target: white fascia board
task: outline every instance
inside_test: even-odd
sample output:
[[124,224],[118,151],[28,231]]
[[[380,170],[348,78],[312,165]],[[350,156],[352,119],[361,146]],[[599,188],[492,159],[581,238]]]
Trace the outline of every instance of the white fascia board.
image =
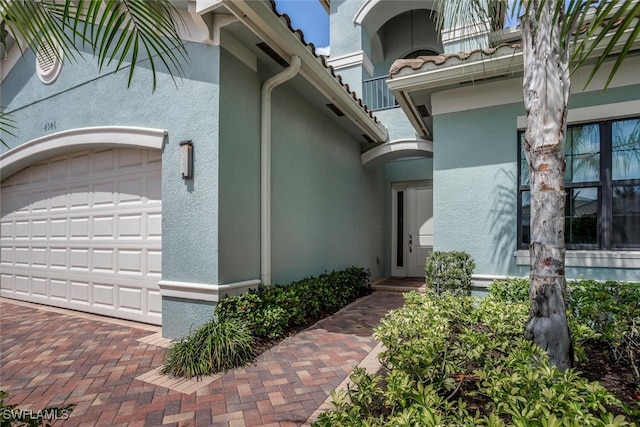
[[[513,54],[506,54],[472,62],[462,62],[453,66],[442,65],[429,70],[412,72],[408,71],[403,75],[402,71],[394,78],[387,80],[387,85],[391,91],[412,91],[445,86],[465,82],[476,79],[482,79],[501,75],[518,73],[523,71],[523,52],[514,49]],[[598,58],[611,39],[612,35],[607,35],[591,54],[589,58]],[[612,54],[619,53],[626,42],[626,38],[622,37],[614,46]],[[640,38],[633,43],[632,50],[640,49]],[[635,29],[634,28],[625,30],[626,35]]]
[[446,86],[470,81],[475,79],[479,80],[484,78],[493,77],[505,74],[512,74],[523,71],[522,51],[514,51],[514,54],[506,54],[501,56],[480,61],[464,62],[450,66],[443,66],[425,71],[395,77],[386,81],[389,88],[392,92],[402,91],[406,92]]
[[190,13],[200,14],[200,15],[214,10],[218,8],[223,5],[223,0],[189,0],[188,9]]
[[304,45],[295,36],[273,12],[265,2],[247,0],[223,0],[226,7],[242,21],[259,37],[266,42],[283,58],[287,59],[296,54],[302,59],[300,74],[336,106],[367,135],[377,142],[383,142],[387,140],[388,134],[386,128],[380,123],[376,123],[340,84],[334,78],[315,55]]

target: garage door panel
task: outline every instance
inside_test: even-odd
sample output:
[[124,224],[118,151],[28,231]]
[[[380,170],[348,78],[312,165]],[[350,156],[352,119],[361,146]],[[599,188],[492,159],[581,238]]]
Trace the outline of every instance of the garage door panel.
[[65,302],[68,300],[67,295],[68,287],[68,281],[64,280],[50,279],[50,295],[51,299],[60,301]]
[[88,185],[83,185],[81,186],[70,187],[69,192],[69,202],[70,208],[80,209],[81,208],[89,208],[89,197],[90,189]]
[[79,303],[89,305],[90,302],[89,297],[89,283],[84,282],[70,281],[70,300],[75,303]]
[[15,266],[29,266],[29,248],[19,248],[19,247],[14,249],[14,256],[13,260]]
[[118,287],[119,295],[120,309],[139,311],[143,309],[142,300],[143,302],[143,290],[138,288],[123,286]]
[[60,210],[67,210],[68,207],[67,202],[67,192],[66,188],[64,189],[58,189],[50,191],[49,203],[49,207],[51,211]]
[[148,309],[150,313],[153,313],[159,316],[161,315],[162,299],[159,290],[155,289],[148,289],[148,295],[147,300],[149,301],[149,305]]
[[13,235],[16,240],[28,240],[30,237],[30,221],[26,220],[14,221],[14,231]]
[[109,171],[115,169],[115,151],[110,149],[108,150],[96,151],[92,157],[92,168],[94,173],[104,171]]
[[89,174],[90,170],[91,161],[89,157],[89,153],[78,155],[72,155],[69,163],[71,168],[69,169],[71,176],[78,176],[85,175]]
[[32,192],[30,199],[31,199],[30,210],[32,213],[39,212],[46,212],[50,203],[49,198],[49,194],[47,190],[38,190]]
[[65,218],[63,219],[51,219],[49,222],[49,239],[54,240],[66,239],[67,235],[67,219]]
[[144,152],[140,150],[134,149],[120,149],[117,154],[118,154],[118,163],[120,168],[123,169],[134,166],[139,166],[143,164],[143,158],[146,157]]
[[130,149],[110,149],[64,155],[33,165],[2,182],[2,211],[0,263],[1,292],[4,296],[152,323],[160,324],[161,299],[157,285],[161,275],[161,155],[159,151]]
[[87,236],[89,236],[89,218],[85,217],[75,218],[70,219],[69,224],[69,238],[72,240],[87,240]]
[[143,266],[142,259],[143,255],[141,250],[120,250],[118,254],[118,272],[125,274],[142,274],[143,270]]
[[14,289],[16,294],[30,294],[30,277],[23,275],[14,275],[14,284],[15,282]]
[[161,251],[157,250],[147,250],[147,264],[148,266],[147,275],[156,277],[159,279],[161,276]]
[[118,182],[118,195],[119,193],[118,202],[120,204],[127,204],[136,203],[138,204],[142,202],[143,192],[143,178],[134,178],[132,179],[123,179]]
[[39,296],[44,298],[48,297],[48,279],[45,277],[31,277],[31,291],[34,296]]
[[31,169],[30,183],[36,183],[48,180],[49,174],[49,162],[33,165]]
[[114,288],[112,285],[102,284],[95,284],[93,289],[94,293],[94,304],[107,308],[116,309],[114,302],[115,300],[114,296],[115,296]]
[[47,252],[48,252],[46,248],[31,248],[31,263],[32,267],[39,268],[37,267],[43,268],[48,268],[47,261]]
[[37,219],[31,221],[31,239],[46,239],[47,235],[48,221],[45,219]]
[[149,214],[147,217],[147,223],[148,229],[146,238],[152,238],[159,239],[161,238],[161,234],[162,222],[160,214]]

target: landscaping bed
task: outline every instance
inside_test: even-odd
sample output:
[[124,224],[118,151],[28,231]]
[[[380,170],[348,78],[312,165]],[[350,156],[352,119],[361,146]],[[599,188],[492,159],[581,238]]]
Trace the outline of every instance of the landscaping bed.
[[216,306],[214,316],[206,323],[188,336],[173,344],[168,351],[161,372],[172,376],[189,378],[209,375],[245,365],[252,361],[256,356],[274,345],[285,337],[312,325],[322,318],[330,315],[357,299],[370,293],[370,271],[361,268],[351,267],[341,271],[328,273],[316,277],[312,277],[287,285],[260,286],[238,296],[226,297]]
[[567,296],[568,314],[573,336],[576,364],[574,369],[561,372],[550,366],[545,351],[522,337],[528,314],[528,280],[519,279],[491,285],[489,298],[479,299],[445,293],[438,295],[430,289],[426,295],[406,294],[403,308],[389,312],[376,330],[375,335],[388,349],[379,356],[384,367],[374,376],[356,368],[351,378],[355,386],[346,391],[332,394],[335,410],[321,414],[315,426],[385,426],[408,425],[433,426],[575,426],[618,426],[633,425],[640,420],[638,400],[638,331],[635,325],[639,318],[640,284],[582,281],[569,283]]

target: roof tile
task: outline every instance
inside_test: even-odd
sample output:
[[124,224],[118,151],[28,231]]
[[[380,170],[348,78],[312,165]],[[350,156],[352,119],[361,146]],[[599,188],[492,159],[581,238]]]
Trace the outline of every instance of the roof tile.
[[351,96],[376,124],[379,124],[378,120],[367,107],[363,100],[357,96],[356,92],[351,90],[348,84],[342,81],[342,76],[336,73],[333,67],[327,64],[327,60],[325,55],[320,55],[316,53],[316,49],[314,44],[305,40],[304,33],[299,29],[294,29],[291,25],[291,18],[286,14],[282,14],[277,11],[275,0],[270,0],[271,7],[274,13],[300,41],[318,60],[330,73],[333,77],[343,88]]

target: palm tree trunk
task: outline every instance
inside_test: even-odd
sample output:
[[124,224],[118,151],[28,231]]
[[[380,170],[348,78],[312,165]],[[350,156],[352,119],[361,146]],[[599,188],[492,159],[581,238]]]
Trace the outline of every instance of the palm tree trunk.
[[564,220],[565,202],[564,173],[565,169],[564,150],[567,111],[570,84],[568,50],[561,39],[559,21],[564,18],[562,12],[556,12],[560,0],[547,0],[540,5],[541,0],[530,0],[522,21],[522,30],[524,65],[523,91],[527,118],[527,125],[523,146],[530,169],[531,217],[530,272],[530,308],[529,319],[525,328],[525,336],[546,350],[553,365],[563,371],[573,365],[573,349],[566,315],[565,300],[566,281],[564,273],[565,252],[564,237]]

